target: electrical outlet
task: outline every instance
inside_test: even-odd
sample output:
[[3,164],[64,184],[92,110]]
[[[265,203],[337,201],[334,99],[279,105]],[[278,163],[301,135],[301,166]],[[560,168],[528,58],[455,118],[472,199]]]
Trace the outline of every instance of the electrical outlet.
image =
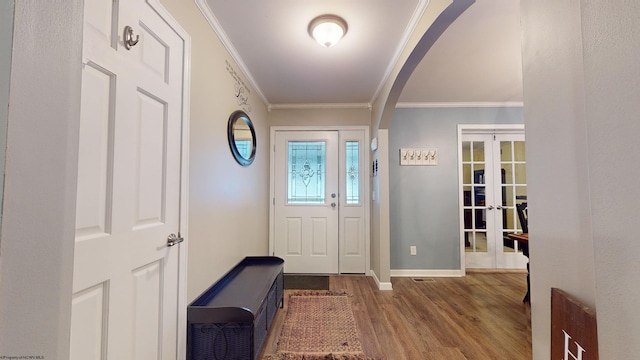
[[415,246],[410,246],[410,255],[414,256],[417,255],[417,247]]

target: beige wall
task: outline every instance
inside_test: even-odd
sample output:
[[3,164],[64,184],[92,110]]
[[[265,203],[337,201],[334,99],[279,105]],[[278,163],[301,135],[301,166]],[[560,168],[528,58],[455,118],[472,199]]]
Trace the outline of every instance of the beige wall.
[[[189,192],[188,275],[187,285],[188,301],[191,301],[245,256],[256,255],[267,255],[268,243],[268,194],[269,170],[267,112],[266,107],[253,89],[248,89],[250,109],[248,113],[255,126],[257,137],[257,151],[255,161],[249,167],[242,167],[232,158],[227,139],[227,123],[229,115],[240,107],[234,94],[236,81],[228,69],[229,65],[241,77],[239,68],[200,11],[194,1],[174,0],[162,0],[162,3],[191,36],[191,103]],[[248,85],[248,81],[242,77],[244,84]]]
[[268,121],[270,126],[303,126],[311,124],[315,126],[347,126],[360,125],[369,126],[371,122],[371,111],[366,108],[356,108],[332,109],[328,108],[324,109],[275,109],[270,111],[268,115]]

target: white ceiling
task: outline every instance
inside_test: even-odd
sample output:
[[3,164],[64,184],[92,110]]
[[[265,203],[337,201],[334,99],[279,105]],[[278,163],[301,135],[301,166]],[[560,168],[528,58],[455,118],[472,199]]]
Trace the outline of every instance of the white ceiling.
[[[366,105],[372,103],[415,25],[428,3],[424,0],[196,0],[225,45],[262,98],[272,107],[296,106],[314,104]],[[400,97],[399,102],[416,104],[433,103],[509,103],[522,101],[522,80],[520,39],[519,0],[477,0],[474,4],[453,23],[433,46],[411,76]],[[307,32],[309,21],[321,14],[337,14],[348,22],[348,32],[341,42],[330,48],[325,48],[316,43]]]

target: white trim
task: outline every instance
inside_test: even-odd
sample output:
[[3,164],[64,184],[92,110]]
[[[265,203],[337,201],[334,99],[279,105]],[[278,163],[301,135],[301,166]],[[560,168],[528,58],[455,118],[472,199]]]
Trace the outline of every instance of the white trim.
[[399,102],[396,104],[396,108],[491,108],[498,107],[496,108],[505,107],[523,107],[525,103],[521,102]]
[[266,97],[258,85],[248,68],[245,64],[230,40],[211,9],[210,9],[206,0],[195,0],[196,5],[200,10],[209,24],[217,35],[224,46],[238,66],[243,75],[244,75],[251,86],[256,92],[263,102],[264,104],[268,105],[269,103]]
[[267,107],[268,111],[274,110],[305,109],[367,109],[371,110],[373,106],[369,103],[309,103],[305,104],[269,104]]
[[[464,235],[465,227],[464,222],[460,224],[460,219],[464,219],[464,197],[460,190],[460,184],[463,184],[463,171],[460,170],[463,162],[463,155],[461,150],[462,134],[465,129],[474,129],[470,127],[465,127],[458,123],[457,130],[457,140],[456,144],[457,160],[456,166],[458,170],[458,187],[457,185],[459,216],[458,221],[459,226],[460,270],[462,273],[466,273],[466,245],[464,239]],[[483,127],[483,125],[478,125],[479,127]]]
[[[525,126],[524,124],[458,124],[458,149],[459,147],[462,135],[475,134],[520,134],[524,132]],[[461,154],[459,154],[459,160],[461,160]]]
[[386,70],[371,100],[372,103],[376,99],[377,99],[392,73],[395,68],[411,37],[423,16],[429,4],[430,0],[420,0],[406,28],[402,38],[400,41],[395,53]]
[[462,269],[440,270],[409,269],[399,269],[393,270],[392,268],[391,272],[391,277],[461,277],[465,276],[465,271]]
[[[369,126],[356,125],[352,126],[270,126],[270,133],[269,160],[270,161],[269,190],[270,191],[269,198],[269,235],[268,254],[275,255],[275,220],[274,216],[275,210],[275,141],[277,131],[340,131],[349,130],[364,131],[364,140],[366,145],[370,140]],[[371,266],[370,247],[371,249],[371,211],[365,211],[365,230],[366,234],[365,249],[366,256],[365,265],[365,273],[370,270]],[[369,172],[365,169],[365,178],[363,182],[363,193],[365,196],[363,205],[365,209],[371,209],[371,187],[369,179]],[[364,165],[368,170],[370,161],[370,151],[367,151],[368,147],[364,145],[363,149],[364,157]]]
[[390,282],[380,282],[375,272],[376,271],[370,270],[370,274],[369,275],[373,278],[376,283],[378,290],[385,291],[389,291],[393,290],[392,283]]
[[191,56],[191,37],[158,0],[146,0],[149,4],[163,19],[183,40],[183,67],[182,100],[181,153],[181,169],[180,180],[181,184],[180,199],[180,214],[179,229],[180,235],[187,240],[178,245],[178,275],[177,304],[178,308],[177,321],[177,349],[176,360],[182,360],[186,359],[187,343],[187,308],[188,302],[187,291],[188,249],[189,239],[188,235],[189,183],[189,149],[190,140],[189,136],[190,120]]

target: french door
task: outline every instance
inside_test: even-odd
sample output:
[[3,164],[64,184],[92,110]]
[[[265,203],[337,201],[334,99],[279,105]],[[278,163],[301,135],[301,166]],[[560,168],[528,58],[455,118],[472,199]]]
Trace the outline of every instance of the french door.
[[365,273],[367,260],[368,236],[367,212],[368,206],[365,196],[366,165],[363,146],[366,132],[356,130],[306,131],[273,131],[274,153],[272,180],[273,205],[272,210],[273,231],[272,242],[273,254],[285,259],[285,272],[310,274]]
[[498,128],[498,129],[462,130],[459,143],[460,163],[461,235],[464,247],[465,267],[470,268],[483,268],[522,269],[526,267],[526,260],[518,243],[508,239],[507,233],[522,232],[517,213],[516,205],[527,201],[526,166],[523,129]]

